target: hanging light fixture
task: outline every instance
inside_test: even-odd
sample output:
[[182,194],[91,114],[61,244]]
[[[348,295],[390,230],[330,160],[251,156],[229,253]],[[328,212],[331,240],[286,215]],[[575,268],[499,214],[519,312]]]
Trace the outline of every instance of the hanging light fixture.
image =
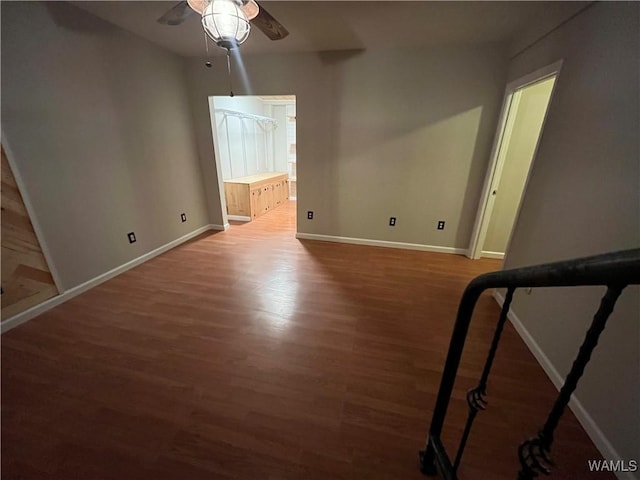
[[[213,41],[218,46],[229,50],[238,47],[248,38],[250,31],[249,15],[253,16],[257,15],[257,5],[254,1],[243,4],[242,0],[188,0],[188,4],[196,11],[202,15],[202,25],[206,33]],[[255,5],[256,11],[247,8],[252,5]]]
[[[238,3],[246,18],[249,21],[255,18],[259,14],[260,10],[259,6],[255,0],[240,0],[235,2]],[[195,11],[202,16],[206,7],[213,0],[187,0],[188,5]]]
[[238,47],[248,38],[250,31],[250,25],[249,20],[255,17],[260,10],[255,0],[186,0],[191,8],[202,15],[202,25],[207,36],[218,46],[227,50],[227,65],[229,76],[230,96],[234,97],[231,79],[231,65],[230,50]]

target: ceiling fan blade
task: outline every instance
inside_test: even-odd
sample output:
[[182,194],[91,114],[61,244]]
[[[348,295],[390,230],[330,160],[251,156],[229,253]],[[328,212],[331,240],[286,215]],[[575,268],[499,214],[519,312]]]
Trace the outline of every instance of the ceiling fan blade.
[[169,10],[159,18],[158,18],[157,22],[162,24],[174,26],[175,25],[179,25],[185,21],[194,11],[188,5],[187,1],[181,1]]
[[252,24],[263,32],[266,36],[272,40],[280,40],[286,37],[289,33],[285,27],[266,11],[262,4],[259,4],[259,11],[256,17],[251,20]]

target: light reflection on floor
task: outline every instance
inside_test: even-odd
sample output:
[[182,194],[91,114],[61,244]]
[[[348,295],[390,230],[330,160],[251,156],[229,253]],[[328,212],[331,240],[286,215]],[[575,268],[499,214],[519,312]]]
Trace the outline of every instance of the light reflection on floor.
[[271,273],[267,278],[266,286],[260,288],[255,291],[258,297],[258,308],[267,312],[275,314],[263,317],[268,320],[271,327],[276,330],[282,330],[286,329],[296,313],[297,300],[299,289],[299,279],[293,264],[283,263],[274,268]]

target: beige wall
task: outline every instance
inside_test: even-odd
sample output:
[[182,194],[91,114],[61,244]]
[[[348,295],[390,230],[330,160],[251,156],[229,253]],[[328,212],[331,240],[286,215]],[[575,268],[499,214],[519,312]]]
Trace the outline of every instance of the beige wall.
[[504,163],[485,239],[482,251],[504,253],[510,236],[535,150],[555,79],[551,78],[524,88],[518,93],[519,97],[513,125],[509,138],[504,138],[503,145],[506,149]]
[[[298,232],[462,248],[467,249],[487,163],[505,80],[506,61],[503,49],[495,44],[473,48],[362,51],[303,54],[247,56],[243,59],[254,90],[242,92],[240,78],[234,79],[236,93],[297,95]],[[201,164],[205,178],[209,209],[215,223],[222,222],[207,102],[207,96],[228,93],[228,84],[225,61],[216,61],[211,69],[205,68],[203,59],[189,59],[188,66]],[[437,220],[446,220],[446,228],[443,232],[436,229]],[[397,216],[397,226],[391,229],[387,223],[390,216]],[[315,220],[306,220],[306,210],[315,210]]]
[[[31,203],[64,289],[71,288],[190,232],[208,223],[182,62],[177,56],[65,3],[2,2],[2,129]],[[126,234],[135,230],[137,243],[129,245]],[[180,223],[180,212],[187,212],[188,222]]]
[[[510,248],[506,260],[507,268],[637,247],[640,243],[639,160],[639,27],[640,3],[602,2],[595,5],[514,59],[510,64],[509,81],[563,58],[564,62]],[[640,341],[640,300],[638,286],[624,291],[575,394],[614,449],[625,460],[640,458]],[[513,309],[551,364],[562,376],[566,375],[604,290],[600,288],[535,289],[532,295],[517,294]],[[599,447],[607,454],[606,442],[598,441]]]

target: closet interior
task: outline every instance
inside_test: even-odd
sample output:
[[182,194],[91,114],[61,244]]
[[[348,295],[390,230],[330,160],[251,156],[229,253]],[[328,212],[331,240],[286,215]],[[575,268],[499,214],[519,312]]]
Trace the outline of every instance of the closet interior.
[[232,220],[251,221],[290,200],[295,200],[297,195],[296,150],[296,107],[295,96],[256,96],[210,97],[210,111],[215,144],[215,155],[224,184],[225,196],[228,218]]

